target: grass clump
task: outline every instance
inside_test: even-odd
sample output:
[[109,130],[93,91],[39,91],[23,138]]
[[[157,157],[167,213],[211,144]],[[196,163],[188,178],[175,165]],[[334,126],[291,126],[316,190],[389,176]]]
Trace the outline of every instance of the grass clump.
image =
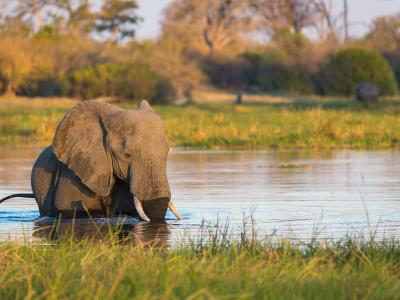
[[[340,100],[328,98],[320,99],[308,98],[286,103],[271,103],[238,105],[228,104],[199,104],[183,106],[154,106],[164,120],[167,135],[173,146],[180,147],[220,148],[233,147],[250,148],[263,147],[287,149],[292,148],[325,149],[385,149],[398,148],[400,144],[400,102],[396,100],[385,100],[376,105],[367,106],[344,99]],[[4,146],[24,146],[29,145],[46,146],[51,142],[57,123],[74,102],[67,101],[63,104],[56,104],[57,101],[43,101],[36,105],[34,101],[25,100],[25,105],[2,99],[0,103],[0,143]],[[132,104],[118,104],[124,107],[137,108]]]
[[66,238],[46,244],[23,244],[4,242],[0,244],[0,262],[2,271],[0,275],[0,299],[155,299],[335,299],[395,299],[400,291],[400,244],[393,240],[377,242],[372,239],[367,241],[348,238],[342,241],[330,242],[320,242],[313,240],[307,244],[287,239],[277,241],[250,239],[243,235],[237,240],[225,235],[219,235],[214,232],[208,240],[194,240],[177,245],[173,248],[152,246],[151,244],[131,243],[128,237],[119,241],[113,233],[99,242],[87,239],[79,241],[70,238]]

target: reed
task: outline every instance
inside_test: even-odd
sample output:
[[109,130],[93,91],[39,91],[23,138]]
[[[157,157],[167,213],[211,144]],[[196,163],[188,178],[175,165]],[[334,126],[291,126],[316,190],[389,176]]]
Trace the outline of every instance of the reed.
[[95,241],[89,238],[79,240],[66,236],[57,240],[41,240],[34,243],[4,242],[0,244],[0,299],[210,299],[396,299],[400,291],[400,245],[398,241],[389,239],[377,242],[374,238],[365,239],[350,237],[337,241],[312,239],[307,242],[269,237],[259,238],[254,231],[245,231],[233,238],[227,225],[218,224],[207,228],[195,239],[183,239],[172,247],[159,246],[149,243],[132,242],[133,236],[123,236],[112,230],[103,239]]

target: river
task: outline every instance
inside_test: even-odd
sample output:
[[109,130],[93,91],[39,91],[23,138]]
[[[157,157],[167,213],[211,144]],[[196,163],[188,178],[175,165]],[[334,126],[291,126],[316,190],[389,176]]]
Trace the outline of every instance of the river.
[[[174,203],[185,219],[178,221],[169,211],[165,224],[147,224],[134,219],[127,220],[128,230],[147,241],[156,237],[164,243],[171,244],[185,237],[196,238],[203,225],[228,224],[233,235],[241,233],[246,222],[248,231],[252,226],[260,239],[269,235],[304,240],[314,238],[327,239],[338,239],[348,236],[367,237],[372,234],[377,239],[400,237],[400,151],[309,151],[295,150],[291,151],[271,150],[247,151],[202,151],[173,149],[169,157],[168,174]],[[32,222],[39,214],[35,201],[31,199],[12,199],[0,205],[0,240],[30,239],[44,236],[49,233],[46,226],[36,225]],[[0,150],[0,197],[17,192],[30,192],[30,170],[41,149]],[[74,229],[83,236],[98,230],[98,225],[94,226],[85,220],[81,220],[74,224]],[[101,224],[110,221],[99,219],[94,223]],[[71,224],[67,222],[61,225],[70,228]]]

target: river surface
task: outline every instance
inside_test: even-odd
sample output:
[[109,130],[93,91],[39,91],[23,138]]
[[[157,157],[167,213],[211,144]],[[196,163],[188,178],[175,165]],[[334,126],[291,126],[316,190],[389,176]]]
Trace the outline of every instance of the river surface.
[[[132,218],[126,221],[126,229],[145,242],[158,238],[162,243],[170,244],[187,237],[194,239],[204,230],[204,225],[229,224],[229,230],[233,235],[241,233],[245,222],[248,234],[253,225],[259,239],[269,235],[304,240],[315,238],[339,239],[349,235],[367,237],[372,234],[378,239],[400,237],[400,151],[333,151],[323,152],[301,151],[196,151],[173,149],[169,158],[168,172],[174,203],[185,219],[178,222],[169,211],[165,224],[147,224]],[[12,199],[0,205],[0,240],[26,239],[30,240],[49,235],[48,224],[36,224],[32,222],[39,214],[35,201],[31,199]],[[0,150],[0,198],[15,192],[30,192],[30,170],[41,149],[28,150]],[[73,224],[74,230],[81,236],[99,233],[99,227],[111,220],[99,219],[93,221],[79,220]],[[72,224],[66,221],[58,226],[62,229],[69,230]]]

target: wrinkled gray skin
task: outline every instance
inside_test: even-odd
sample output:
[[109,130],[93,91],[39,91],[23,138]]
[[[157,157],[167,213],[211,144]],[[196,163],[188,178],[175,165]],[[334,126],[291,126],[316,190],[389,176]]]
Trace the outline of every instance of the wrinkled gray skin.
[[87,101],[79,103],[68,112],[58,126],[52,144],[42,152],[33,167],[32,174],[32,187],[35,198],[38,204],[41,216],[72,215],[84,214],[88,211],[92,215],[103,215],[110,216],[120,214],[137,215],[134,203],[134,195],[139,199],[147,216],[152,220],[164,220],[171,194],[166,173],[167,156],[169,149],[161,118],[155,114],[147,101],[143,100],[140,105],[138,110],[124,110],[103,102],[95,101]]

